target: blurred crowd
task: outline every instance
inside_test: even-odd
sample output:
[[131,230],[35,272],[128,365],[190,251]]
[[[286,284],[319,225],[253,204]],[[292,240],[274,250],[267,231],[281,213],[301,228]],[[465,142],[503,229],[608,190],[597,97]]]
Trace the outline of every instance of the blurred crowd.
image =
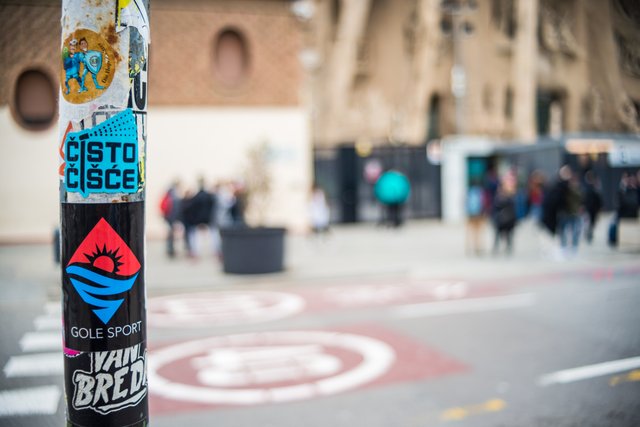
[[[482,179],[472,180],[467,193],[466,206],[468,225],[466,249],[468,253],[479,255],[484,252],[483,239],[485,222],[490,222],[494,233],[492,253],[498,254],[502,246],[507,254],[513,253],[513,239],[514,231],[520,221],[529,218],[539,226],[541,231],[553,237],[558,244],[555,256],[562,258],[570,257],[576,254],[581,241],[591,244],[594,237],[594,229],[603,206],[602,186],[599,178],[593,170],[588,170],[581,174],[571,169],[570,165],[563,165],[550,180],[540,171],[534,171],[529,175],[526,185],[518,186],[517,171],[512,168],[499,176],[495,170],[488,171]],[[637,219],[640,202],[640,170],[636,174],[624,173],[620,180],[615,198],[615,211],[612,221],[608,226],[606,240],[612,248],[618,244],[620,229],[620,221],[627,218]]]
[[[542,233],[553,238],[557,245],[554,254],[560,258],[570,257],[576,254],[581,241],[591,245],[594,238],[594,230],[604,205],[601,181],[593,169],[578,173],[568,165],[564,165],[550,178],[540,171],[534,171],[523,181],[515,168],[509,168],[499,175],[493,167],[480,177],[474,177],[469,185],[466,201],[467,225],[466,253],[480,255],[485,252],[484,237],[487,222],[493,231],[492,253],[512,253],[514,249],[514,232],[522,221],[529,220],[535,223]],[[171,258],[176,256],[176,240],[182,236],[187,257],[196,258],[201,250],[203,237],[209,234],[207,240],[212,245],[211,252],[221,258],[220,228],[245,226],[245,210],[248,198],[245,186],[239,181],[220,181],[208,188],[205,180],[200,178],[196,189],[183,188],[179,181],[174,181],[161,199],[159,208],[167,226],[166,253]],[[398,227],[402,224],[402,207],[410,195],[411,186],[407,176],[391,168],[380,175],[374,186],[376,198],[383,208],[380,224]],[[640,170],[635,173],[623,172],[614,197],[614,214],[607,228],[607,243],[614,248],[619,242],[620,221],[629,218],[638,218],[640,203]],[[326,236],[331,222],[331,211],[326,193],[320,186],[314,184],[309,195],[308,216],[311,231],[320,236]]]
[[[204,179],[199,177],[197,187],[193,189],[183,186],[179,180],[174,181],[160,199],[159,210],[167,225],[166,252],[168,257],[173,258],[177,255],[176,241],[182,236],[185,254],[190,258],[200,257],[205,238],[212,245],[211,252],[221,260],[222,254],[220,230],[224,228],[247,226],[245,219],[245,214],[248,202],[248,191],[243,182],[236,180],[220,181],[208,188]],[[308,212],[311,231],[318,236],[327,236],[330,224],[330,208],[325,191],[319,185],[313,185],[309,197]]]
[[176,237],[182,234],[186,255],[192,258],[197,258],[199,245],[198,238],[202,231],[209,231],[213,254],[220,257],[221,249],[219,231],[220,227],[239,226],[244,225],[244,214],[246,203],[246,192],[243,184],[237,181],[221,181],[208,188],[204,179],[199,177],[197,189],[183,188],[180,181],[174,181],[161,198],[159,209],[168,227],[168,232],[166,242],[166,254],[172,258],[176,256]]

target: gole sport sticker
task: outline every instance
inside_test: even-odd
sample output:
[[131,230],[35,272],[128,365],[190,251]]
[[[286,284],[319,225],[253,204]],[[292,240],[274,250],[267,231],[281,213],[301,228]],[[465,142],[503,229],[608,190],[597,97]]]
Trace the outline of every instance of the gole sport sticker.
[[102,351],[130,347],[143,341],[145,336],[143,299],[144,291],[143,269],[136,253],[142,252],[139,244],[133,244],[133,249],[123,238],[129,236],[143,219],[137,220],[143,214],[142,203],[126,204],[131,210],[132,218],[125,213],[119,217],[113,217],[114,225],[121,231],[122,237],[105,218],[111,218],[113,214],[108,210],[114,208],[108,204],[98,205],[100,210],[96,216],[85,217],[82,213],[93,205],[79,205],[63,204],[63,210],[69,214],[78,229],[83,222],[89,226],[87,231],[78,230],[74,237],[75,242],[63,248],[63,253],[69,250],[64,258],[63,284],[65,307],[64,326],[66,347],[73,350],[85,352]]
[[107,297],[119,296],[129,291],[135,283],[141,266],[139,262],[131,250],[107,222],[102,218],[78,248],[67,265],[66,271],[75,289],[85,303],[95,308],[91,311],[99,318],[103,324],[107,325],[124,300],[124,298],[112,299],[107,299]]

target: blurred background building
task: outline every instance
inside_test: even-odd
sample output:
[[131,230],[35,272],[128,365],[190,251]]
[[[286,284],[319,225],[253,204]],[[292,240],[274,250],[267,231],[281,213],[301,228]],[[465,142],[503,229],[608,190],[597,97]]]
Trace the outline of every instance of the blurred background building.
[[[347,221],[375,216],[374,201],[365,171],[379,160],[383,168],[396,167],[409,174],[414,190],[407,209],[410,216],[440,216],[456,220],[463,216],[464,194],[468,176],[466,159],[486,159],[480,170],[490,168],[500,158],[513,157],[508,149],[498,156],[498,145],[534,144],[538,146],[518,150],[522,174],[541,167],[550,173],[566,160],[566,141],[572,139],[571,154],[590,154],[589,163],[596,163],[607,187],[616,184],[622,171],[612,171],[606,157],[611,150],[639,151],[636,137],[618,142],[616,135],[637,134],[640,124],[640,2],[629,0],[316,0],[309,44],[319,59],[313,72],[313,127],[317,177],[331,186],[336,214]],[[428,146],[433,162],[424,155]]]
[[[508,163],[517,165],[523,176],[538,168],[553,173],[562,162],[571,161],[576,168],[596,168],[606,189],[614,188],[622,172],[638,170],[640,89],[640,2],[627,0],[154,0],[151,5],[152,37],[149,67],[148,220],[150,234],[163,231],[157,207],[164,189],[177,177],[190,187],[201,174],[211,183],[220,179],[241,179],[246,170],[247,153],[256,145],[268,144],[266,160],[273,179],[268,222],[282,223],[293,229],[305,228],[308,192],[314,179],[329,193],[335,221],[350,222],[377,219],[379,214],[372,187],[381,170],[394,167],[408,174],[413,188],[407,208],[409,218],[438,217],[455,220],[463,217],[464,196],[470,176]],[[4,202],[0,214],[0,240],[47,237],[58,220],[58,152],[61,138],[57,127],[58,74],[60,67],[60,1],[50,0],[1,0],[0,9],[3,22],[0,37],[0,196]]]

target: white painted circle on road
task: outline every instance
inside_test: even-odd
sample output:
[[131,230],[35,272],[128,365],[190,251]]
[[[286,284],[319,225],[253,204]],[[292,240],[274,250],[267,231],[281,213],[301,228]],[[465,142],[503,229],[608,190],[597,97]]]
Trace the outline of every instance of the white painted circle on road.
[[147,305],[148,321],[150,325],[162,327],[205,327],[257,323],[275,320],[287,317],[302,311],[306,305],[303,298],[297,295],[283,292],[263,291],[226,291],[224,292],[210,292],[174,295],[152,298],[148,300]]
[[[321,331],[284,331],[276,332],[254,333],[210,338],[180,343],[149,353],[149,382],[151,392],[164,398],[193,403],[248,405],[272,402],[283,402],[307,399],[318,396],[337,394],[370,383],[388,372],[397,357],[394,351],[387,343],[365,336],[346,333]],[[167,379],[177,375],[191,380]],[[166,376],[161,373],[163,368],[167,368]],[[181,368],[184,372],[176,374]]]

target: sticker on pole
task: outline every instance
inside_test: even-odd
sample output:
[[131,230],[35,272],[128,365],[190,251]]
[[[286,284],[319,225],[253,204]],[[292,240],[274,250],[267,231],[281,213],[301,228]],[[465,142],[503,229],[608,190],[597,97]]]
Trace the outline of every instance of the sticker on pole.
[[285,318],[300,312],[305,308],[305,300],[301,296],[289,293],[268,291],[230,291],[226,292],[207,292],[188,294],[174,295],[152,298],[147,303],[148,318],[151,325],[163,327],[205,327],[257,323]]
[[65,140],[65,191],[79,193],[86,198],[90,193],[136,193],[138,189],[139,174],[138,155],[138,135],[135,117],[131,109],[127,109],[96,126],[88,130],[67,133]]
[[86,29],[78,29],[64,39],[61,55],[61,82],[62,94],[65,100],[73,104],[81,104],[95,99],[102,95],[106,89],[110,86],[115,74],[117,56],[108,42],[100,35],[93,31]]
[[378,328],[361,328],[354,331],[285,331],[254,333],[207,338],[172,345],[149,352],[149,380],[152,385],[151,406],[158,412],[170,412],[226,406],[252,405],[295,401],[333,395],[366,387],[399,382],[414,381],[464,370],[463,365],[398,335]]
[[75,289],[85,303],[93,308],[93,313],[100,319],[103,324],[107,325],[124,300],[124,298],[110,299],[110,297],[121,296],[129,291],[136,281],[141,265],[131,250],[122,239],[105,220],[101,219],[74,253],[65,269]]

